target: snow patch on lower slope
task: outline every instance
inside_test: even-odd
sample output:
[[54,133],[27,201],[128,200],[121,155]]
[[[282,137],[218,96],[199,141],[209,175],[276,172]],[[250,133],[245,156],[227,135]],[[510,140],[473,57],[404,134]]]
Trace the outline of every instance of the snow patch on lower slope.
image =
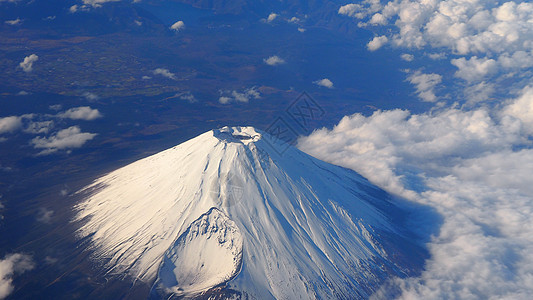
[[224,284],[237,275],[240,270],[242,260],[243,238],[236,224],[217,208],[212,208],[195,221],[194,221],[167,251],[163,257],[163,261],[158,273],[158,278],[154,286],[153,292],[166,298],[170,295],[190,297],[200,294],[210,289]]

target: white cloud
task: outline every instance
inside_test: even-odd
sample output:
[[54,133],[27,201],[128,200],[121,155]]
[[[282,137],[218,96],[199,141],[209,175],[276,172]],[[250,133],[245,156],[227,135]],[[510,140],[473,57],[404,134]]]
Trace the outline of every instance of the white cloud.
[[24,132],[34,134],[46,134],[51,130],[53,129],[54,125],[54,121],[50,120],[46,120],[48,121],[43,121],[31,122],[24,128]]
[[12,292],[14,288],[13,283],[13,275],[21,274],[34,268],[34,264],[30,256],[24,254],[16,253],[12,254],[6,255],[4,259],[0,260],[0,299],[4,299]]
[[185,92],[178,96],[182,100],[188,101],[189,103],[193,103],[198,102],[198,101],[193,94],[189,91]]
[[369,13],[363,5],[351,3],[341,6],[338,11],[339,14],[361,19],[367,16]]
[[409,299],[528,299],[533,292],[531,277],[533,268],[533,222],[533,148],[530,139],[533,131],[533,88],[527,87],[500,109],[478,108],[470,111],[450,108],[435,112],[412,114],[406,110],[377,111],[371,116],[356,114],[344,117],[332,130],[321,129],[299,140],[298,147],[309,154],[329,162],[353,169],[385,189],[435,209],[443,218],[439,231],[428,244],[431,255],[421,276],[394,280],[375,295],[376,299],[394,298]]
[[498,70],[498,66],[496,61],[492,59],[484,58],[479,59],[475,56],[468,59],[463,58],[453,59],[452,58],[451,63],[459,69],[455,74],[455,76],[463,79],[469,82],[479,81],[487,77],[487,76],[495,74]]
[[237,90],[229,91],[221,91],[221,95],[223,95],[219,97],[219,103],[224,104],[228,104],[234,102],[248,103],[250,99],[260,99],[261,97],[259,91],[254,87],[251,88],[245,89],[245,90],[241,92],[235,91]]
[[227,104],[231,102],[232,102],[233,99],[230,97],[225,96],[221,96],[220,98],[219,96],[219,103],[223,104]]
[[333,88],[333,82],[327,78],[325,78],[312,82],[315,84],[319,86],[325,87],[331,89]]
[[368,42],[367,46],[368,50],[373,51],[374,51],[380,48],[388,42],[388,38],[385,36],[377,36],[372,39],[372,40]]
[[[515,92],[529,83],[524,81],[521,86],[507,84],[509,78],[522,79],[533,69],[533,28],[531,21],[533,17],[533,4],[528,1],[436,0],[397,0],[381,2],[377,0],[365,0],[355,4],[347,4],[339,8],[339,13],[357,19],[360,25],[372,29],[369,25],[384,26],[376,32],[388,32],[383,38],[377,37],[368,43],[368,49],[372,51],[381,47],[387,39],[388,43],[396,47],[418,50],[425,49],[438,52],[427,55],[433,59],[443,59],[451,56],[450,63],[457,68],[455,76],[466,81],[467,85],[457,84],[459,88],[469,88],[494,77],[491,83],[492,88],[503,93]],[[477,102],[473,99],[465,99],[471,103]],[[472,94],[465,91],[464,95]]]
[[290,23],[296,23],[300,22],[300,19],[296,17],[293,17],[287,21]]
[[507,106],[505,106],[501,114],[511,116],[516,118],[521,121],[523,126],[523,130],[528,134],[533,135],[533,86],[528,86],[522,90],[521,96],[516,99],[511,101]]
[[37,221],[45,224],[49,224],[51,223],[54,212],[55,211],[44,208],[40,208],[37,214],[36,219]]
[[184,22],[180,20],[180,21],[175,22],[175,23],[170,26],[170,29],[176,31],[180,31],[184,29],[185,27],[185,26]]
[[46,256],[44,260],[46,265],[52,265],[58,262],[58,259],[53,257],[47,256]]
[[428,56],[430,59],[437,60],[444,59],[446,58],[446,54],[442,52],[438,53],[432,53],[428,54]]
[[53,135],[47,138],[43,137],[36,137],[31,140],[31,144],[37,149],[44,149],[38,154],[43,155],[51,154],[58,151],[68,149],[79,148],[83,146],[86,142],[93,139],[97,134],[91,133],[87,133],[81,132],[81,129],[77,126],[72,126],[70,127],[59,131]]
[[85,5],[89,5],[95,7],[99,7],[103,4],[109,2],[117,2],[122,0],[83,0],[83,2]]
[[58,117],[63,118],[67,118],[75,120],[86,120],[88,121],[97,119],[102,117],[102,114],[96,109],[92,109],[91,107],[87,106],[83,106],[81,107],[77,107],[69,109],[66,111],[62,113],[58,114]]
[[401,59],[405,61],[410,62],[414,60],[414,55],[406,53],[404,53],[400,55]]
[[495,91],[494,84],[483,81],[483,82],[466,87],[464,91],[466,100],[467,98],[468,100],[466,104],[472,107],[473,106],[478,103],[490,100],[492,99],[492,95]]
[[[89,11],[93,8],[97,8],[102,7],[103,3],[114,2],[118,2],[122,0],[82,0],[83,4],[77,5],[73,5],[69,7],[69,12],[72,13],[77,13],[75,12],[81,11],[85,12]],[[138,2],[134,0],[133,2]]]
[[85,100],[91,101],[95,101],[100,99],[101,98],[97,95],[93,93],[89,92],[84,92],[82,96],[85,98],[87,99]]
[[302,33],[306,31],[306,29],[304,28],[299,27],[298,30],[298,31]]
[[278,16],[278,14],[274,13],[270,13],[266,20],[269,23],[275,20]]
[[434,73],[428,74],[423,73],[419,70],[408,75],[407,80],[416,87],[416,92],[419,98],[426,102],[434,102],[437,100],[437,96],[435,94],[435,87],[442,82],[442,76]]
[[268,65],[273,66],[274,66],[282,64],[286,63],[284,62],[286,61],[277,56],[271,56],[268,58],[262,60]]
[[19,18],[12,20],[7,20],[6,19],[5,24],[13,26],[18,25],[20,25],[22,22],[23,21]]
[[387,24],[387,20],[385,16],[380,13],[375,13],[371,18],[369,21],[370,24],[375,25],[385,25]]
[[170,72],[168,69],[162,68],[158,68],[153,71],[154,76],[155,75],[160,75],[169,79],[175,80],[176,79],[175,74]]
[[463,111],[451,109],[436,115],[428,114],[412,115],[406,110],[378,111],[368,117],[358,114],[344,117],[332,131],[324,129],[315,132],[310,136],[299,141],[299,148],[319,158],[354,169],[373,181],[393,192],[399,194],[406,193],[400,176],[394,172],[424,166],[424,172],[445,173],[449,170],[442,166],[450,162],[448,157],[465,158],[496,148],[518,143],[522,140],[520,136],[520,124],[508,120],[505,124],[496,125],[487,110]]
[[56,111],[58,111],[62,109],[62,105],[60,104],[53,104],[55,105],[51,105],[50,104],[49,109]]
[[23,70],[25,72],[31,72],[33,69],[33,63],[37,61],[38,60],[38,56],[35,54],[31,54],[31,55],[24,58],[24,59],[19,65]]
[[342,6],[341,6],[338,11],[339,14],[354,17],[358,11],[362,10],[361,7],[362,9],[361,5],[357,4],[347,4]]
[[6,117],[0,118],[0,134],[10,132],[16,131],[22,127],[22,118],[18,116],[8,116],[10,117]]

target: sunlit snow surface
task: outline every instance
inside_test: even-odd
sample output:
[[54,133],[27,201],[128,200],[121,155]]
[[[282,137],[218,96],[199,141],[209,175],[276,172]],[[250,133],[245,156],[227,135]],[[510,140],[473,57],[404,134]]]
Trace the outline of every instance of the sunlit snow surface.
[[158,279],[154,287],[158,294],[195,295],[226,282],[233,278],[240,270],[242,259],[242,249],[243,243],[242,236],[236,224],[217,208],[213,208],[192,223],[189,227],[168,250],[165,254],[158,275]]
[[260,299],[341,298],[349,299],[367,297],[392,275],[407,276],[419,271],[426,254],[402,228],[404,212],[391,204],[386,194],[352,171],[317,160],[290,146],[282,155],[272,147],[267,135],[250,127],[224,128],[207,132],[189,141],[119,169],[100,178],[80,192],[85,198],[77,207],[76,221],[81,221],[79,236],[90,238],[95,260],[106,265],[109,274],[130,275],[133,279],[155,284],[154,288],[175,295],[192,296],[226,284],[228,290]]

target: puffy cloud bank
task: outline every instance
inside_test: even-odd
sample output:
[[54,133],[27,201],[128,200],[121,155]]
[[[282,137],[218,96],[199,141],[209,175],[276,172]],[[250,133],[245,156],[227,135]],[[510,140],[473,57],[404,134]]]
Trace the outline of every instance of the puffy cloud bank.
[[[517,91],[529,84],[533,65],[533,4],[528,1],[439,0],[398,0],[390,1],[366,0],[359,3],[348,4],[339,8],[338,13],[357,19],[360,26],[376,31],[376,36],[367,45],[370,51],[376,50],[389,43],[394,47],[409,49],[413,51],[424,51],[429,58],[448,58],[451,65],[457,69],[454,76],[465,81],[467,87],[463,96],[469,101],[472,94],[468,92],[468,88],[490,80],[490,89],[501,94]],[[508,84],[510,78],[518,82],[512,85]]]
[[[434,66],[425,59],[423,69],[406,71],[406,81],[414,86],[416,95],[423,101],[438,103],[430,112],[413,114],[405,110],[377,111],[369,116],[355,114],[345,117],[332,129],[320,129],[298,141],[299,148],[321,159],[353,169],[387,190],[416,202],[433,207],[444,218],[440,230],[428,244],[431,255],[420,278],[394,279],[373,296],[378,299],[398,298],[403,299],[529,299],[533,293],[533,98],[533,4],[526,1],[434,0],[396,0],[390,1],[367,0],[341,6],[338,13],[356,19],[360,26],[374,31],[374,37],[366,46],[371,52],[389,44],[395,50],[401,47],[403,60],[414,63],[425,56],[436,62]],[[447,106],[439,94],[454,102]],[[448,59],[450,71],[442,69]],[[406,49],[417,54],[405,53]]]
[[436,209],[444,218],[440,231],[428,245],[431,256],[422,275],[417,278],[397,279],[376,294],[377,299],[391,298],[391,290],[399,289],[401,299],[528,299],[533,293],[533,205],[533,148],[531,142],[533,131],[533,87],[527,86],[515,98],[501,102],[495,109],[481,108],[469,110],[448,107],[437,112],[413,114],[405,110],[377,111],[370,116],[355,114],[345,117],[332,129],[321,129],[299,140],[298,147],[309,154],[329,162],[353,169],[387,190]]
[[34,268],[34,265],[30,256],[23,254],[16,253],[14,254],[8,254],[5,258],[0,260],[0,299],[4,299],[11,294],[14,288],[13,283],[13,276],[17,274],[21,274]]

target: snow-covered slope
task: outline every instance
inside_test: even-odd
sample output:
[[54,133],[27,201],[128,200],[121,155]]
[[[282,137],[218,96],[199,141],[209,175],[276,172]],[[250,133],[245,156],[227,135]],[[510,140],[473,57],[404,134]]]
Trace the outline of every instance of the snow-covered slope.
[[389,202],[389,196],[352,171],[317,160],[292,147],[280,154],[272,148],[269,135],[250,127],[226,127],[204,133],[196,138],[107,174],[80,192],[85,198],[76,208],[78,221],[82,221],[78,235],[91,239],[94,257],[104,263],[110,274],[130,274],[134,279],[150,283],[155,281],[154,288],[161,296],[177,295],[192,296],[205,292],[209,293],[230,291],[258,299],[302,299],[325,298],[350,299],[367,297],[392,275],[405,277],[420,268],[425,255],[424,250],[412,241],[403,227],[404,212]]
[[154,287],[161,294],[189,295],[193,296],[227,282],[237,274],[241,267],[243,239],[236,224],[217,208],[213,208],[192,223],[188,228],[167,251],[163,258],[162,264],[159,270],[158,279]]

